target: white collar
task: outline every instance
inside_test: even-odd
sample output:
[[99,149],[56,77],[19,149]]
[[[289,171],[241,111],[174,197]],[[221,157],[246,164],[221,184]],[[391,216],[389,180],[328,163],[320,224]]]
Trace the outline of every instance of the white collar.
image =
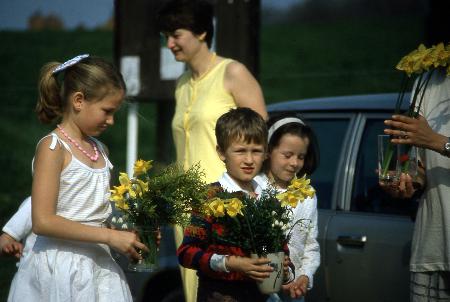
[[[248,191],[241,188],[231,177],[227,172],[224,172],[219,180],[218,180],[220,184],[225,191],[232,192],[241,191],[247,194],[253,193]],[[253,179],[252,182],[252,187],[254,188],[254,192],[259,196],[261,195],[262,189],[260,185]]]
[[254,179],[258,184],[261,188],[263,190],[267,190],[269,187],[272,188],[276,189],[277,192],[282,193],[286,191],[288,189],[284,188],[281,188],[277,186],[274,185],[267,175],[263,172],[262,172],[257,175],[256,175]]

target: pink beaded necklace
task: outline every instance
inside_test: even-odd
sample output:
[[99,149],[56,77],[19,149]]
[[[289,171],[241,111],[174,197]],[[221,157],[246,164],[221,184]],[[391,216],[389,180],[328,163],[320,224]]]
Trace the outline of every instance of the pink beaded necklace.
[[95,143],[91,141],[91,146],[92,146],[94,151],[94,155],[89,154],[86,150],[85,150],[73,139],[66,133],[62,127],[58,124],[57,127],[61,132],[67,139],[70,142],[76,147],[92,161],[97,161],[99,157],[99,155],[97,147]]

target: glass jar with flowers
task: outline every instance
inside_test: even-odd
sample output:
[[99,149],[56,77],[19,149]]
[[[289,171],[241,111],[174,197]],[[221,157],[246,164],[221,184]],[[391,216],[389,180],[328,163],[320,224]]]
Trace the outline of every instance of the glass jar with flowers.
[[[422,44],[417,48],[402,58],[396,66],[396,68],[404,73],[400,91],[397,100],[395,110],[395,114],[401,114],[400,109],[404,99],[406,92],[410,90],[411,81],[414,83],[412,90],[410,105],[405,115],[416,118],[419,116],[422,103],[425,91],[431,78],[436,71],[440,69],[446,69],[447,76],[450,75],[450,43],[446,47],[442,42],[429,48],[426,47]],[[390,172],[389,166],[392,166],[392,161],[396,159],[399,163],[401,173],[410,173],[414,177],[417,170],[417,150],[408,145],[400,151],[396,152],[393,144],[389,141],[385,148],[384,152],[385,156],[379,168],[379,175],[380,181],[388,180]],[[406,132],[403,138],[407,139]]]
[[153,271],[157,266],[157,255],[160,226],[175,224],[186,226],[189,222],[192,208],[197,208],[204,202],[207,187],[203,180],[203,173],[197,164],[185,171],[177,165],[171,165],[150,176],[149,171],[152,166],[152,161],[139,160],[135,161],[133,177],[131,177],[126,173],[120,173],[119,180],[120,185],[112,187],[110,200],[114,202],[116,207],[122,214],[120,218],[124,226],[132,231],[137,232],[141,241],[149,248],[149,252],[142,252],[143,259],[137,263],[129,263],[129,269],[136,271]]

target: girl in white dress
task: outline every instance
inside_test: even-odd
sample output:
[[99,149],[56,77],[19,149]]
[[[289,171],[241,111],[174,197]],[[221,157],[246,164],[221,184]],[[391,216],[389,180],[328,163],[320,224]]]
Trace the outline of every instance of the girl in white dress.
[[32,230],[38,236],[29,256],[21,261],[14,283],[10,291],[8,301],[83,301],[133,301],[123,272],[110,255],[110,247],[132,258],[141,259],[137,249],[146,249],[134,233],[109,229],[103,226],[111,211],[109,200],[109,185],[111,164],[108,159],[105,147],[91,136],[99,136],[107,127],[113,125],[115,112],[119,109],[125,95],[125,84],[121,75],[111,64],[99,58],[82,55],[61,64],[56,62],[48,63],[42,68],[39,85],[39,98],[36,109],[39,118],[42,122],[49,123],[60,119],[60,123],[51,133],[40,140],[37,146],[33,165],[34,169],[32,192]]
[[[268,157],[263,166],[263,171],[254,178],[264,190],[270,185],[281,192],[285,191],[292,180],[297,176],[301,177],[305,174],[311,175],[317,166],[319,161],[317,142],[314,134],[311,128],[303,123],[298,117],[275,117],[268,121]],[[285,293],[292,298],[301,299],[296,301],[303,301],[303,297],[312,286],[314,274],[320,263],[320,249],[316,238],[318,233],[317,222],[317,198],[315,194],[312,198],[308,198],[298,204],[293,210],[293,222],[301,219],[306,223],[299,223],[295,225],[288,243],[291,260],[295,267],[295,281],[283,286]],[[279,297],[272,297],[270,301],[280,301]],[[283,299],[289,300],[289,296]]]

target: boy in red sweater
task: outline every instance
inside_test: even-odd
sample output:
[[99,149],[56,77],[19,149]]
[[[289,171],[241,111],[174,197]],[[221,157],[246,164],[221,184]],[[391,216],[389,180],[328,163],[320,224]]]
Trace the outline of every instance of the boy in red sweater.
[[[268,296],[260,293],[256,285],[257,282],[267,278],[273,269],[268,265],[271,261],[266,258],[251,259],[241,248],[221,239],[219,230],[223,230],[223,226],[218,224],[214,217],[206,217],[198,213],[193,213],[191,223],[185,230],[183,241],[177,252],[180,264],[185,267],[197,270],[199,278],[197,301],[266,301]],[[218,119],[215,130],[218,155],[225,164],[227,170],[217,182],[211,186],[219,186],[224,190],[230,192],[240,191],[255,196],[261,193],[261,189],[253,179],[260,170],[266,154],[267,138],[267,130],[265,122],[259,114],[248,108],[241,107],[229,111]],[[216,233],[213,240],[212,235],[213,230]]]

